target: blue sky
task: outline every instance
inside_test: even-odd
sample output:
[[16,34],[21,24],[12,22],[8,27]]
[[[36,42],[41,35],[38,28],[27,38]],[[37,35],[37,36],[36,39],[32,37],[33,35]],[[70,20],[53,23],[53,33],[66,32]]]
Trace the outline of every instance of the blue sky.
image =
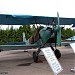
[[0,0],[0,14],[15,14],[30,15],[37,15],[41,16],[39,15],[44,16],[57,16],[57,10],[59,12],[59,16],[64,17],[75,17],[75,0]]

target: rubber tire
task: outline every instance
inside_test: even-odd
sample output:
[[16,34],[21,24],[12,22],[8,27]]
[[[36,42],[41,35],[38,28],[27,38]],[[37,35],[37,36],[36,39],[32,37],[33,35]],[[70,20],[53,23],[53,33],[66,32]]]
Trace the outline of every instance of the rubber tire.
[[56,57],[57,57],[58,60],[61,56],[61,53],[57,48],[54,52]]
[[33,53],[33,58],[34,62],[37,62],[38,60],[37,52],[35,50]]
[[1,49],[0,51],[1,53]]

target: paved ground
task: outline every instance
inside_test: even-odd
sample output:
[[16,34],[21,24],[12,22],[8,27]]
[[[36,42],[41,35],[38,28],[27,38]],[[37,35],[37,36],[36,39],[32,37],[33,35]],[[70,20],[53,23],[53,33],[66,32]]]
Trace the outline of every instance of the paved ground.
[[[30,50],[28,52],[24,52],[24,50],[22,50],[16,51],[18,50],[12,51],[4,51],[0,53],[0,75],[54,75],[46,60],[42,54],[42,52],[40,58],[43,62],[39,63],[34,63],[32,57],[32,53],[34,49]],[[75,56],[72,49],[69,47],[59,47],[60,52],[61,50],[62,55],[61,59],[59,61],[61,64],[63,68],[63,71],[58,75],[74,75],[75,73],[74,73],[69,70],[75,66],[74,62],[75,64],[75,57],[74,59]]]

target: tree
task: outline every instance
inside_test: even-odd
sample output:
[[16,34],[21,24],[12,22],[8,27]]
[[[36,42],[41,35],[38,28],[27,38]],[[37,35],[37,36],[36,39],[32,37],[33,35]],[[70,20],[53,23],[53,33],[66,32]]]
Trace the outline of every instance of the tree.
[[[27,39],[31,37],[38,28],[37,28],[33,26],[32,27],[29,25],[23,25],[18,28],[20,29],[13,29],[13,27],[12,25],[10,29],[8,28],[5,30],[0,29],[0,44],[3,44],[7,42],[22,42],[23,41],[22,38],[23,37],[22,34],[24,31]],[[65,30],[64,27],[62,30],[61,28],[61,33],[64,37],[64,39],[66,39],[75,35],[75,31],[71,30],[70,28]]]
[[75,32],[69,28],[65,29],[63,29],[62,28],[61,33],[64,37],[64,39],[66,39],[70,37],[75,36]]
[[26,38],[28,39],[32,34],[32,30],[30,26],[31,25],[23,25],[22,27],[21,25],[18,31],[20,35],[19,35],[20,37],[22,33],[25,32]]

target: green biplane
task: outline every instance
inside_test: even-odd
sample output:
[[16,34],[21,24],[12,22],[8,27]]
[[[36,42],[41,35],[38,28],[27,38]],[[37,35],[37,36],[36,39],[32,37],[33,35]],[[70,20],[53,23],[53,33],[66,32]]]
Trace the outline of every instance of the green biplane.
[[[24,33],[25,43],[23,44],[17,44],[19,45],[15,44],[16,45],[12,44],[13,45],[9,44],[10,45],[6,44],[8,45],[0,45],[0,50],[12,50],[27,49],[38,48],[38,50],[33,52],[33,58],[34,62],[37,62],[38,60],[38,56],[40,52],[40,48],[50,46],[51,48],[54,52],[57,58],[60,58],[61,57],[61,53],[60,52],[56,47],[56,45],[62,46],[60,45],[62,45],[61,38],[61,29],[60,25],[68,25],[75,24],[75,18],[67,18],[59,17],[59,15],[57,12],[57,17],[40,16],[23,15],[12,15],[4,14],[0,14],[0,24],[3,25],[30,25],[37,24],[35,25],[40,24],[47,25],[47,26],[43,28],[39,27],[39,29],[37,29],[36,34],[34,33],[35,35],[33,36],[27,41],[25,37],[25,35]],[[55,44],[55,49],[53,48],[53,44]],[[70,43],[66,43],[64,44],[68,44]],[[34,38],[37,37],[36,39]]]

